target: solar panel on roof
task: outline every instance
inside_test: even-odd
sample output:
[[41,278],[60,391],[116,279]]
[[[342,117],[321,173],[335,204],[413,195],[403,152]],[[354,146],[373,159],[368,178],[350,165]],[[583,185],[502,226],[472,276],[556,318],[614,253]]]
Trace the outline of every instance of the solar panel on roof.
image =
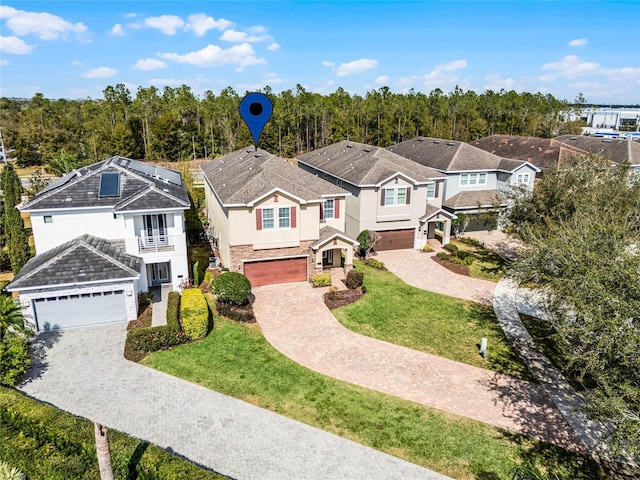
[[111,172],[105,172],[101,174],[99,193],[99,197],[115,197],[119,196],[119,183],[120,174]]
[[139,173],[142,173],[149,176],[178,185],[182,185],[180,173],[172,170],[150,164],[136,160],[131,160],[131,161],[128,167],[129,169]]

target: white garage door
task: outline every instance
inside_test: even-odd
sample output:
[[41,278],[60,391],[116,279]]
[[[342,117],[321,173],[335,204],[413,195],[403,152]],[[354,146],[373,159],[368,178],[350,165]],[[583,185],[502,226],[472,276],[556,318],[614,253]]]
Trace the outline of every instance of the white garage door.
[[123,290],[88,293],[77,295],[56,296],[34,299],[35,314],[39,331],[62,328],[66,328],[122,321],[127,321],[125,298]]

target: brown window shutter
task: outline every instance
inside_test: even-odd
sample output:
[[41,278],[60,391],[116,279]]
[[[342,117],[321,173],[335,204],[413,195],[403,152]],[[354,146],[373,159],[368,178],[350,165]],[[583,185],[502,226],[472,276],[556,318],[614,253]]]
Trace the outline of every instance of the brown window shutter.
[[334,218],[338,219],[339,218],[340,210],[340,199],[338,198],[337,197],[334,201]]
[[435,182],[435,188],[434,197],[437,198],[438,198],[439,194],[439,190],[440,182]]
[[291,207],[290,208],[290,220],[291,228],[296,228],[297,221],[296,214],[296,208],[297,207],[293,206]]
[[410,204],[410,200],[412,187],[407,187],[406,192],[406,204],[408,205]]
[[385,193],[386,189],[382,189],[380,190],[381,192],[380,205],[383,206],[385,205]]
[[258,230],[262,230],[262,209],[256,209],[256,229]]
[[320,205],[320,218],[321,220],[324,219],[324,202],[321,202]]

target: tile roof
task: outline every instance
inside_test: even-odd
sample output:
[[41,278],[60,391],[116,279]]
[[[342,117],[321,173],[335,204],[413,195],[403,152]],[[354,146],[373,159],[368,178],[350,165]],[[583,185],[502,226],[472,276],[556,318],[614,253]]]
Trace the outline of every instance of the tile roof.
[[632,165],[640,165],[640,142],[636,141],[617,138],[608,138],[584,136],[577,136],[565,135],[552,139],[552,144],[554,144],[580,150],[586,154],[598,154],[608,157],[611,161],[621,164],[628,163]]
[[437,207],[432,205],[427,205],[425,213],[419,220],[423,222],[427,221],[439,214],[441,214],[452,219],[457,217],[456,215],[443,209]]
[[201,167],[207,182],[224,205],[246,205],[275,190],[286,192],[305,201],[320,201],[325,196],[346,196],[350,193],[337,186],[323,180],[301,169],[277,156],[260,149],[251,146],[236,151],[214,160],[203,163]]
[[481,207],[485,208],[494,206],[497,202],[501,206],[506,206],[507,204],[506,200],[500,193],[495,190],[478,190],[476,191],[467,191],[461,192],[443,201],[443,206],[453,209],[476,208]]
[[552,167],[557,165],[561,156],[561,147],[553,143],[551,139],[544,138],[506,135],[493,135],[470,142],[471,145],[506,159],[511,159],[523,161],[527,161],[539,168],[543,169]]
[[500,169],[502,158],[498,156],[463,142],[427,137],[416,137],[416,138],[388,147],[389,150],[428,167],[444,172],[493,170]]
[[410,161],[403,157],[385,149],[347,140],[298,156],[298,161],[336,177],[356,186],[376,185],[398,173],[402,174],[417,182],[422,183],[445,178],[447,177],[434,170]]
[[353,239],[343,232],[330,226],[325,226],[320,229],[319,235],[319,239],[311,245],[311,248],[314,249],[318,248],[334,237],[339,237],[355,245],[359,245],[359,242]]
[[109,241],[101,238],[85,234],[34,257],[29,260],[7,287],[10,291],[47,286],[59,286],[73,284],[81,284],[99,281],[138,278],[141,270],[141,259],[126,252]]
[[[27,211],[96,207],[112,207],[116,212],[138,210],[178,208],[184,209],[189,207],[190,203],[186,190],[182,183],[179,172],[119,156],[115,156],[105,160],[74,171],[54,181],[23,206],[22,210]],[[119,173],[119,195],[108,197],[99,196],[102,173]]]

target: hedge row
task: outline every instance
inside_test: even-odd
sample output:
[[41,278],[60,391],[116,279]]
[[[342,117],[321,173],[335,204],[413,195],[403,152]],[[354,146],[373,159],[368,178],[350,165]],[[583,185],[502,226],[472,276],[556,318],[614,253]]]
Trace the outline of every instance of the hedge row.
[[23,338],[17,337],[11,337],[0,344],[0,384],[5,386],[14,387],[22,376],[28,371],[30,364],[30,360],[29,351],[27,343]]
[[172,291],[168,294],[166,315],[167,325],[177,330],[181,329],[179,320],[180,308],[180,293]]
[[187,337],[193,340],[203,339],[207,335],[209,313],[205,299],[201,290],[196,288],[183,290],[180,306],[183,330]]
[[314,287],[318,287],[331,286],[332,282],[332,279],[330,274],[314,274],[312,277],[312,283]]
[[[77,417],[27,397],[14,390],[0,387],[0,458],[25,473],[29,479],[65,480],[99,480],[100,476],[96,458],[93,426],[90,421]],[[205,470],[186,460],[176,457],[157,447],[110,429],[109,438],[115,477],[119,479],[153,480],[157,479],[196,480],[214,479],[219,480],[225,478],[213,472]]]
[[156,351],[166,349],[189,342],[190,340],[184,332],[169,325],[155,327],[138,329],[128,331],[124,354],[125,358],[132,361],[137,362],[141,360],[150,353]]

